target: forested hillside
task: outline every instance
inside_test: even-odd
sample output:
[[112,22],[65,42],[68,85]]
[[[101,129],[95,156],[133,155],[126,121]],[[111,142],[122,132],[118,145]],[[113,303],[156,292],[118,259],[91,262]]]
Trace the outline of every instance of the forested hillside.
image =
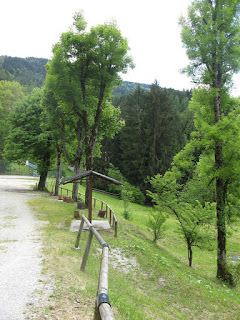
[[30,57],[28,58],[23,58],[4,56],[0,56],[0,80],[16,81],[29,89],[33,89],[35,87],[42,87],[43,83],[46,76],[46,71],[44,67],[48,60],[47,59]]

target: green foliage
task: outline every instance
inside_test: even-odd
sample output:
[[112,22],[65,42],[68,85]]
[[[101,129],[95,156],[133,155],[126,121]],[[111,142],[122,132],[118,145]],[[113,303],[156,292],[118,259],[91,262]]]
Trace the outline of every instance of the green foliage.
[[196,0],[189,6],[187,19],[182,17],[179,22],[182,28],[181,34],[183,43],[187,51],[187,54],[191,62],[186,71],[193,77],[195,81],[201,82],[207,84],[213,84],[213,78],[217,76],[216,69],[216,63],[218,63],[217,67],[221,74],[219,79],[221,84],[227,84],[231,79],[233,73],[238,71],[240,66],[238,57],[240,52],[239,25],[239,21],[237,17],[239,13],[239,0],[229,1],[230,0],[214,1]]
[[131,191],[132,190],[126,189],[128,188],[123,188],[121,191],[121,199],[123,200],[124,208],[123,215],[126,220],[131,220],[132,216],[131,215],[131,211],[129,209],[129,202],[133,200],[133,195]]
[[[198,131],[196,137],[201,141],[203,150],[205,149],[209,156],[214,155],[211,168],[212,176],[216,183],[216,209],[218,240],[217,263],[217,277],[226,281],[231,282],[231,276],[228,272],[226,266],[226,228],[225,221],[226,201],[228,185],[236,180],[236,176],[232,175],[236,167],[230,166],[239,158],[238,153],[234,149],[234,143],[232,137],[227,132],[238,133],[237,126],[232,125],[228,120],[232,110],[229,104],[230,99],[226,94],[232,79],[232,75],[240,70],[239,54],[240,52],[240,28],[239,13],[240,8],[238,0],[231,1],[227,0],[215,1],[195,0],[188,9],[188,15],[185,20],[183,17],[179,20],[182,28],[182,40],[187,50],[187,54],[191,62],[186,71],[191,75],[195,82],[201,82],[204,86],[205,94],[203,96],[199,89],[193,100],[193,109],[195,102],[201,104],[201,108],[197,108],[195,124]],[[208,111],[209,122],[205,120]],[[237,110],[234,114],[238,115],[239,111]],[[202,117],[199,116],[199,110],[202,115]],[[203,101],[203,108],[200,101]],[[207,90],[209,95],[205,95]],[[224,140],[228,138],[231,140]]]
[[163,225],[164,223],[167,219],[168,215],[164,212],[162,212],[155,210],[156,211],[152,211],[149,216],[149,220],[147,224],[147,225],[153,234],[153,241],[156,243],[162,236],[163,238],[163,233],[164,229]]
[[189,189],[183,190],[182,186],[179,182],[181,179],[181,173],[175,166],[171,171],[166,172],[164,176],[157,175],[150,180],[152,186],[155,192],[148,191],[149,196],[150,196],[155,204],[158,211],[169,212],[173,213],[177,219],[180,229],[179,229],[185,239],[188,250],[189,266],[192,266],[192,247],[195,246],[202,248],[211,248],[211,243],[212,235],[209,229],[209,225],[211,225],[214,215],[214,211],[215,203],[211,204],[207,202],[201,203],[196,199],[191,199],[192,193],[188,191],[191,190],[190,185],[188,185]]
[[[127,182],[126,180],[121,173],[119,169],[115,168],[112,164],[109,164],[108,175],[109,177],[113,178],[118,181],[122,182],[124,185],[124,193],[127,192],[132,195],[130,201],[140,204],[144,204],[145,200],[145,196],[144,196],[143,192],[141,192],[140,188],[134,186]],[[111,192],[116,192],[116,191],[122,195],[122,187],[111,184],[108,186],[108,190]]]
[[0,82],[0,159],[2,159],[4,147],[5,145],[5,140],[9,132],[10,128],[9,118],[11,113],[12,112],[14,107],[17,102],[21,101],[24,95],[24,91],[22,86],[17,82],[12,82],[4,80],[3,80],[1,81]]
[[44,183],[40,186],[43,190],[45,186],[45,182],[50,165],[51,151],[51,140],[48,131],[43,129],[41,120],[42,114],[41,102],[42,96],[42,89],[34,89],[31,94],[27,96],[19,103],[16,106],[12,112],[10,117],[11,125],[11,130],[7,140],[4,152],[4,158],[8,160],[18,161],[20,159],[24,161],[28,160],[38,165],[38,172],[40,175],[40,181],[44,176]]
[[178,109],[180,105],[174,105],[176,99],[179,104],[188,96],[183,93],[178,99],[178,92],[171,90],[167,90],[160,88],[157,83],[151,85],[148,91],[139,86],[130,94],[120,101],[121,114],[125,121],[125,126],[112,142],[106,140],[102,150],[109,155],[110,162],[118,167],[126,179],[134,186],[140,187],[141,191],[145,191],[147,187],[145,181],[148,176],[152,176],[159,172],[163,174],[170,166],[174,155],[182,148],[187,138],[184,137],[183,126],[187,124],[187,117],[182,123]]
[[228,272],[232,275],[233,279],[233,285],[235,286],[240,283],[240,263],[229,263],[227,267]]
[[145,202],[145,197],[144,193],[140,190],[140,188],[134,186],[128,183],[125,183],[125,187],[130,193],[131,191],[132,196],[132,200],[130,201],[132,201],[139,204],[144,204]]
[[16,57],[0,56],[0,80],[17,81],[23,86],[27,87],[28,91],[31,91],[35,87],[40,87],[43,85],[46,75],[46,71],[44,67],[48,60],[47,59],[30,57],[31,58],[20,58]]
[[[82,13],[76,13],[74,17],[73,27],[69,32],[61,34],[61,41],[54,45],[53,54],[53,59],[47,64],[47,78],[46,83],[48,87],[54,94],[64,111],[74,115],[77,123],[77,129],[84,128],[84,145],[86,168],[88,170],[92,169],[93,163],[93,156],[98,154],[99,144],[104,136],[113,137],[115,133],[119,131],[123,124],[119,119],[119,110],[113,107],[109,100],[114,86],[119,83],[120,78],[119,73],[127,71],[128,67],[133,67],[132,59],[127,55],[129,49],[127,41],[122,35],[114,22],[108,23],[91,28],[90,31],[86,31],[86,22],[83,17]],[[79,138],[77,143],[80,144]]]

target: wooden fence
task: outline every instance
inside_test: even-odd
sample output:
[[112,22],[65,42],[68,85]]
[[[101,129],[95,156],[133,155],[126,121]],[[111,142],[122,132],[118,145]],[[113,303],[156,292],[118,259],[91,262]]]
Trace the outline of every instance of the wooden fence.
[[102,247],[102,251],[101,264],[98,284],[97,297],[97,307],[99,311],[102,320],[114,320],[113,314],[109,300],[108,293],[108,265],[109,249],[109,245],[106,243],[93,226],[83,214],[81,217],[81,221],[77,238],[75,246],[76,250],[79,246],[79,245],[83,228],[85,222],[90,230],[86,245],[84,254],[82,259],[81,268],[82,271],[85,271],[87,261],[92,241],[94,235]]
[[[100,210],[106,209],[105,210],[106,214],[106,218],[109,218],[109,223],[113,230],[114,230],[114,234],[116,238],[117,236],[118,228],[118,224],[115,212],[113,210],[108,204],[101,200],[93,197],[92,199],[94,208],[96,209],[96,203],[99,202],[100,204]],[[59,187],[60,195],[62,196],[65,190],[67,194],[67,197],[69,193],[70,195],[72,191],[62,187]],[[80,197],[80,198],[85,197],[85,195],[79,192],[78,193]],[[53,192],[55,184],[51,184],[50,189],[51,187],[52,192]]]

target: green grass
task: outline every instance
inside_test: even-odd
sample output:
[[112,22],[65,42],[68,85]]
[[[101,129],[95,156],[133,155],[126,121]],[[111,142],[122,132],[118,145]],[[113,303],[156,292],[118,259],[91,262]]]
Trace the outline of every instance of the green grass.
[[[194,247],[193,268],[188,267],[186,244],[177,229],[177,223],[173,217],[169,218],[164,238],[160,240],[155,245],[152,241],[152,235],[146,226],[151,208],[131,203],[129,207],[131,211],[132,220],[128,221],[123,218],[124,207],[123,201],[111,196],[94,193],[93,196],[109,204],[117,216],[118,222],[118,237],[115,239],[113,232],[101,232],[101,235],[111,248],[110,254],[109,277],[109,296],[113,309],[115,319],[130,319],[134,320],[161,319],[240,319],[240,289],[239,284],[232,288],[216,279],[216,250],[209,252]],[[38,218],[51,222],[43,227],[46,259],[44,265],[44,272],[51,275],[55,280],[56,288],[51,298],[55,304],[50,308],[46,307],[41,313],[48,315],[49,319],[63,318],[68,319],[90,319],[94,311],[100,264],[100,246],[95,238],[92,243],[85,273],[80,271],[81,261],[84,251],[88,234],[83,234],[78,251],[72,249],[75,243],[77,234],[68,232],[76,205],[60,202],[55,197],[44,196],[38,199],[31,199],[31,206],[39,213]],[[240,227],[238,223],[228,239],[228,256],[240,253]],[[122,263],[124,258],[130,268],[128,273],[125,272],[125,267]],[[115,255],[118,251],[122,260],[118,260]],[[94,212],[94,218],[96,218],[98,207]],[[137,265],[131,263],[134,258]],[[83,212],[87,217],[87,209]],[[63,187],[71,188],[70,184]],[[115,259],[114,265],[111,256]]]

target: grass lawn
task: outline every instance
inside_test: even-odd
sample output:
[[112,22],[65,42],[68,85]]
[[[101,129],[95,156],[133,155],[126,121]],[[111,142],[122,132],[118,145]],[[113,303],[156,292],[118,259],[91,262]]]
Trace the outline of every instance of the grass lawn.
[[[94,193],[93,196],[104,201],[112,207],[118,219],[118,237],[114,238],[114,233],[110,231],[102,231],[101,236],[110,246],[109,283],[109,296],[113,311],[116,319],[130,319],[134,320],[161,319],[240,319],[240,285],[232,288],[216,279],[216,251],[205,251],[194,247],[193,258],[193,268],[188,267],[187,250],[184,240],[178,231],[178,226],[173,216],[169,218],[164,236],[156,245],[152,241],[152,235],[146,225],[151,208],[131,203],[129,207],[131,211],[131,221],[125,220],[123,216],[124,207],[122,201],[111,196]],[[77,234],[68,231],[77,205],[60,202],[56,197],[51,197],[47,194],[43,194],[40,198],[30,200],[30,204],[36,212],[36,216],[40,219],[50,221],[42,229],[45,248],[44,250],[45,256],[43,272],[54,279],[55,289],[51,298],[53,304],[37,311],[40,320],[46,316],[50,319],[93,319],[98,282],[101,249],[99,243],[94,238],[90,251],[85,273],[80,271],[81,262],[85,247],[88,234],[84,232],[80,244],[80,250],[73,250]],[[228,257],[240,253],[240,224],[237,224],[228,237]],[[97,207],[94,213],[96,219]],[[83,212],[87,217],[87,211]]]

